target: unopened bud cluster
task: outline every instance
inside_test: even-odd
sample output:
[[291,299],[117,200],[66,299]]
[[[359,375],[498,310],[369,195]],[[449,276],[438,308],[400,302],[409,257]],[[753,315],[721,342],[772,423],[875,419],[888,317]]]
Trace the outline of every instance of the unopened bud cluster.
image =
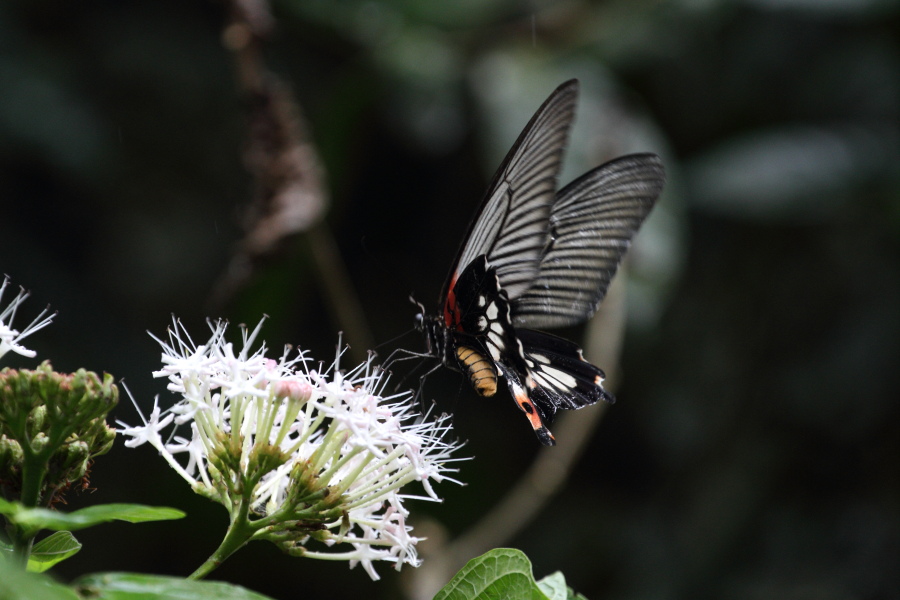
[[118,390],[111,375],[105,374],[102,379],[97,374],[81,369],[71,374],[56,373],[47,361],[34,370],[3,369],[0,373],[0,483],[7,498],[17,498],[22,486],[23,467],[26,463],[46,465],[46,474],[39,494],[46,504],[52,502],[58,493],[85,477],[93,457],[106,453],[114,443],[115,431],[106,424],[106,415],[118,403]]

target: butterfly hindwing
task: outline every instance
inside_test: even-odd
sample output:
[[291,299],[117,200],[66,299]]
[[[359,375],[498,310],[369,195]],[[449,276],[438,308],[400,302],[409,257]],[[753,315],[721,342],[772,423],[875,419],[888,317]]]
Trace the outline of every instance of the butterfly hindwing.
[[512,396],[518,407],[525,415],[539,440],[543,445],[550,446],[555,445],[555,439],[545,424],[550,418],[543,410],[537,406],[527,391],[528,382],[522,378],[521,374],[513,370],[503,371]]
[[631,242],[632,238],[653,206],[662,189],[664,178],[663,168],[658,156],[650,154],[634,154],[613,160],[585,174],[561,190],[551,212],[548,244],[540,262],[539,271],[528,290],[514,300],[512,307],[513,322],[517,325],[542,328],[552,328],[582,323],[594,313]]
[[583,359],[581,350],[576,344],[554,335],[527,329],[515,329],[510,320],[510,304],[493,267],[488,266],[486,257],[480,255],[464,271],[453,290],[459,314],[455,337],[457,359],[481,396],[493,396],[496,390],[496,376],[503,375],[518,406],[525,413],[540,439],[547,444],[554,444],[554,438],[546,428],[558,409],[575,409],[602,400],[613,401],[613,397],[602,389],[603,371]]
[[539,331],[519,328],[515,331],[522,346],[531,386],[528,393],[544,420],[550,422],[558,409],[576,409],[601,401],[614,402],[614,397],[603,389],[602,385],[605,375],[602,370],[584,359],[582,351],[576,344],[554,335]]

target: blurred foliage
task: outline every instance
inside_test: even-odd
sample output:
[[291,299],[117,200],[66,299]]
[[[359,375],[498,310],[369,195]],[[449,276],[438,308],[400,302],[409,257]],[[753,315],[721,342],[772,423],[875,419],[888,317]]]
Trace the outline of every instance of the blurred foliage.
[[[582,79],[582,98],[563,182],[610,157],[635,150],[659,152],[670,171],[668,189],[634,247],[628,302],[633,320],[622,361],[618,398],[563,493],[514,545],[528,553],[538,578],[559,569],[586,598],[758,598],[875,599],[900,597],[900,74],[900,4],[895,0],[462,0],[447,3],[419,0],[277,0],[272,6],[276,29],[265,60],[293,86],[325,165],[333,203],[329,218],[377,341],[389,340],[411,328],[410,290],[430,307],[489,176],[531,113],[555,86],[571,76]],[[240,233],[237,219],[253,190],[240,159],[245,137],[243,99],[236,94],[230,54],[220,42],[227,7],[217,2],[12,0],[0,6],[0,269],[60,312],[56,324],[30,339],[33,348],[64,371],[84,368],[121,374],[144,404],[165,386],[149,377],[159,358],[146,329],[161,334],[172,311],[193,327],[208,315],[255,323],[263,311],[272,316],[264,335],[271,347],[295,342],[328,361],[337,338],[301,240],[265,267],[224,314],[209,315],[205,302]],[[66,580],[88,571],[127,569],[183,576],[207,557],[227,519],[185,492],[157,456],[118,449],[94,473],[90,503],[129,501],[184,507],[187,521],[158,525],[136,541],[120,528],[122,548],[83,536],[85,550],[53,571]],[[454,536],[474,521],[524,470],[537,444],[510,402],[477,400],[459,376],[442,373],[428,383],[477,458],[461,467],[467,488],[442,490],[446,503],[424,508]],[[402,581],[395,577],[376,585],[344,564],[314,565],[259,548],[235,561],[221,577],[271,596],[398,597]],[[383,347],[422,348],[414,335]]]

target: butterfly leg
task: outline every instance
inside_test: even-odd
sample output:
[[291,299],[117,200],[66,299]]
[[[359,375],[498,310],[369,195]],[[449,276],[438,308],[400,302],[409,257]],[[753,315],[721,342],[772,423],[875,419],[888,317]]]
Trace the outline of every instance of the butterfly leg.
[[421,358],[434,358],[434,354],[413,351],[402,348],[397,348],[390,353],[386,359],[382,362],[381,366],[383,370],[389,371],[394,364],[399,362]]
[[419,384],[418,389],[415,395],[415,402],[423,402],[425,380],[431,375],[437,371],[443,366],[441,362],[437,361],[432,368],[431,368],[419,377]]

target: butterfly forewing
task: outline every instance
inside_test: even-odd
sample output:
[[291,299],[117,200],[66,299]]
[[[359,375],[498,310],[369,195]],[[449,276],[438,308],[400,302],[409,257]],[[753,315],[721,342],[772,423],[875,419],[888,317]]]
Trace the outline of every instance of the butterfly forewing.
[[489,263],[496,270],[499,281],[510,298],[514,298],[530,285],[537,271],[539,259],[544,248],[550,213],[556,194],[557,180],[563,152],[574,115],[578,85],[574,79],[562,85],[545,101],[527,125],[495,175],[480,209],[470,227],[466,240],[461,248],[442,300],[447,301],[449,288],[465,268],[478,256],[485,255]]
[[664,182],[664,172],[659,157],[651,154],[636,154],[613,160],[587,173],[561,190],[551,212],[548,244],[539,264],[539,271],[528,290],[517,298],[512,306],[513,324],[531,327],[550,328],[565,326],[582,322],[592,315],[605,293],[631,240],[659,196]]

